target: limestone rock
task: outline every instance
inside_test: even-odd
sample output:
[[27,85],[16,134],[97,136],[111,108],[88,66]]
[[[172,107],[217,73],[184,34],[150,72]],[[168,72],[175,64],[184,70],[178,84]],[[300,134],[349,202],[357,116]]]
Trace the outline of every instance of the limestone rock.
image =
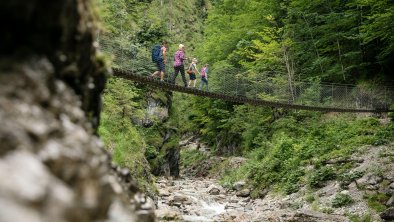
[[364,176],[356,181],[359,186],[367,186],[371,188],[372,187],[376,187],[377,184],[381,182],[382,182],[383,178],[379,176],[370,173],[365,175]]
[[394,208],[388,208],[390,209],[386,209],[384,212],[383,211],[380,215],[381,218],[388,221],[394,220]]
[[239,190],[241,191],[236,192],[236,196],[241,197],[248,197],[249,196],[251,191],[249,190],[251,189],[242,189],[244,190]]
[[265,196],[269,193],[269,189],[265,188],[266,189],[261,190],[258,192],[259,196],[258,197],[262,199],[266,197]]
[[334,222],[341,222],[350,221],[345,217],[339,216],[335,216],[322,213],[309,211],[300,211],[293,214],[290,214],[290,215],[286,221],[299,222],[309,221],[318,222],[325,222],[329,221]]
[[233,189],[237,190],[238,191],[239,191],[245,187],[246,183],[245,181],[239,181],[233,184]]
[[388,206],[392,206],[394,202],[394,195],[392,196],[391,197],[388,201],[387,201],[385,205]]
[[218,195],[222,193],[224,193],[224,191],[222,187],[217,185],[211,184],[213,185],[210,185],[207,189],[208,193],[212,195]]
[[226,205],[225,208],[226,209],[234,209],[238,206],[237,205],[230,203]]
[[181,217],[179,213],[175,211],[167,209],[165,210],[158,210],[157,209],[156,214],[158,218],[158,219],[166,221],[176,221],[181,219]]
[[161,189],[160,191],[159,189],[159,196],[166,197],[170,196],[170,192],[169,194],[168,190]]
[[188,197],[183,195],[181,195],[177,194],[173,196],[173,201],[178,202],[183,202],[188,200]]
[[175,206],[179,207],[184,204],[189,204],[190,201],[188,197],[184,195],[176,194],[174,196],[170,197],[169,204],[171,206]]
[[219,189],[215,187],[211,188],[208,192],[209,194],[214,195],[219,195],[220,193],[220,189]]
[[145,115],[143,118],[139,118],[135,117],[134,119],[134,123],[145,127],[149,127],[153,125],[156,122],[162,122],[169,118],[169,110],[168,105],[164,103],[158,99],[154,98],[148,98],[147,103],[147,105]]
[[229,202],[232,203],[238,203],[239,202],[238,198],[231,198]]
[[251,198],[249,197],[245,198],[241,201],[244,203],[246,203],[250,202]]

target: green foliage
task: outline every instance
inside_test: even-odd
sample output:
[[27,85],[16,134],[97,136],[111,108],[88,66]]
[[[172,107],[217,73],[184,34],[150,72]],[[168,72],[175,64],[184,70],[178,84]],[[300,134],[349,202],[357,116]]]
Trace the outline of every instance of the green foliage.
[[313,203],[316,199],[316,197],[312,194],[307,194],[305,198],[305,201],[309,203]]
[[[235,182],[246,179],[246,176],[249,171],[248,167],[244,167],[246,166],[244,165],[239,168],[240,169],[235,170],[231,168],[225,168],[225,170],[223,174],[221,175],[220,184],[224,187],[229,188],[227,189],[232,189],[232,186]],[[252,192],[254,191],[258,191],[258,189],[255,189],[252,191],[251,196],[253,197],[257,197],[258,194],[256,192]]]
[[131,173],[141,189],[148,192],[152,192],[156,189],[153,183],[153,179],[150,175],[149,169],[149,165],[145,158],[146,148],[146,143],[143,136],[137,128],[131,121],[131,119],[134,115],[138,115],[143,112],[139,108],[139,102],[140,98],[138,94],[138,89],[130,82],[111,77],[108,82],[104,95],[104,104],[103,111],[101,115],[101,124],[99,128],[99,133],[104,142],[106,148],[111,154],[112,152],[113,161],[122,167],[126,167],[130,169]]
[[107,87],[105,91],[104,104],[104,109],[107,114],[119,117],[126,117],[130,118],[133,116],[140,116],[144,113],[139,109],[140,105],[141,98],[139,93],[139,89],[138,89],[131,83],[114,77],[108,80]]
[[147,146],[145,153],[145,157],[146,157],[148,161],[156,158],[157,156],[158,158],[159,152],[157,150],[154,146]]
[[[216,1],[194,0],[176,1],[98,0],[103,29],[99,39],[101,43],[111,42],[107,45],[101,44],[105,51],[110,52],[115,66],[122,66],[138,74],[149,75],[154,68],[150,60],[150,46],[162,40],[170,41],[169,55],[174,52],[178,43],[185,43],[188,57],[198,57],[200,61],[210,63],[210,87],[215,90],[225,89],[240,83],[248,84],[253,83],[275,93],[261,93],[256,95],[253,89],[238,89],[228,93],[232,95],[252,95],[262,99],[289,100],[285,95],[288,85],[298,86],[295,80],[311,80],[311,84],[300,92],[297,98],[303,104],[312,105],[319,101],[323,89],[319,86],[320,81],[353,83],[368,82],[385,82],[392,74],[394,46],[393,42],[394,30],[392,25],[394,10],[393,5],[384,0],[374,1],[359,0],[341,1],[282,1],[254,0]],[[347,159],[362,145],[384,145],[394,140],[394,124],[381,125],[376,118],[359,118],[350,114],[339,115],[297,111],[291,112],[176,94],[170,119],[166,123],[158,124],[144,130],[132,125],[131,120],[144,116],[143,105],[146,91],[128,82],[111,77],[105,96],[100,132],[108,149],[114,153],[114,158],[119,164],[137,169],[136,175],[142,175],[145,164],[134,164],[143,162],[146,155],[153,167],[158,167],[165,157],[165,150],[177,148],[180,134],[198,134],[218,155],[245,155],[250,160],[238,170],[228,170],[222,180],[225,185],[245,178],[258,189],[275,185],[285,193],[296,192],[304,183],[314,187],[323,186],[325,181],[338,177],[344,186],[360,175],[348,171],[351,165],[324,166],[325,161],[332,159]],[[188,166],[207,157],[196,153],[185,153],[184,164]],[[162,136],[168,129],[176,135],[163,146]],[[152,93],[153,97],[164,102],[168,99],[161,93]],[[369,96],[367,88],[361,83],[359,88]],[[307,170],[310,165],[314,165],[316,171]]]
[[192,166],[198,166],[201,162],[207,158],[207,154],[205,154],[197,150],[184,150],[186,151],[182,151],[181,158],[181,166],[185,168],[188,168]]
[[[185,0],[180,3],[174,0],[162,1],[116,0],[111,1],[95,0],[99,7],[101,20],[101,31],[97,37],[101,48],[112,61],[112,67],[121,67],[137,74],[150,75],[155,68],[150,57],[151,46],[165,40],[170,43],[168,61],[172,60],[172,53],[179,43],[185,44],[188,53],[193,51],[195,39],[201,39],[202,21],[207,15],[207,11],[210,6],[209,1],[201,0]],[[108,148],[113,151],[114,159],[125,166],[134,167],[129,162],[133,159],[128,157],[136,155],[135,162],[142,161],[144,156],[148,159],[154,171],[165,161],[167,150],[178,149],[179,138],[177,109],[172,109],[168,120],[163,123],[156,121],[150,128],[142,128],[133,123],[144,118],[147,93],[152,98],[166,104],[170,102],[165,93],[153,91],[115,78],[111,78],[107,88],[104,103],[103,123],[101,130],[107,146],[114,145]],[[134,146],[133,139],[139,139],[136,143],[142,148],[129,154],[127,148],[119,148],[127,145],[125,141],[130,140],[130,146]],[[170,140],[163,143],[163,135],[169,132],[172,134]],[[108,139],[112,136],[122,138],[122,142]],[[147,171],[150,169],[144,164],[138,165]],[[114,126],[123,126],[123,133]]]
[[241,138],[240,134],[246,128],[244,124],[239,125],[239,119],[243,119],[246,117],[240,113],[238,116],[231,116],[231,111],[234,104],[218,100],[214,100],[198,97],[186,97],[192,101],[192,107],[185,105],[184,107],[181,103],[176,105],[181,109],[180,112],[185,114],[183,121],[187,124],[191,124],[189,130],[196,133],[200,134],[203,140],[213,147],[218,147],[214,151],[219,154],[225,155],[241,153],[240,145],[241,143]]
[[309,178],[308,179],[308,184],[313,188],[317,188],[321,187],[325,185],[324,182],[330,180],[335,179],[336,175],[335,170],[331,167],[323,167],[319,169],[318,169],[310,174]]
[[[232,81],[237,74],[248,81],[258,82],[264,79],[264,86],[270,81],[277,81],[289,84],[295,84],[294,80],[320,80],[330,82],[358,83],[362,80],[387,84],[393,72],[389,69],[394,63],[394,46],[393,42],[394,30],[390,22],[394,17],[394,5],[384,0],[374,1],[353,0],[347,1],[310,1],[306,2],[302,0],[284,1],[253,0],[248,2],[237,0],[230,3],[226,1],[214,1],[208,13],[204,28],[204,40],[197,45],[197,54],[203,61],[211,63],[212,84],[220,86]],[[306,90],[303,100],[308,104],[318,99],[320,92],[316,84]],[[228,66],[238,70],[236,74],[228,71]],[[262,98],[269,96],[262,94]]]
[[336,194],[336,195],[332,201],[332,207],[337,208],[344,206],[346,206],[352,204],[354,201],[349,195],[345,194],[338,193],[340,194]]
[[300,180],[305,174],[304,170],[298,169],[290,173],[285,177],[283,179],[283,184],[282,184],[284,192],[287,194],[289,194],[294,193],[298,191],[300,187]]
[[370,214],[366,214],[364,215],[350,215],[348,216],[351,222],[372,222],[373,220]]
[[[389,114],[388,112],[388,117],[390,117],[391,121],[394,122],[394,112],[390,112]],[[393,103],[390,107],[390,110],[394,110],[394,105]]]
[[291,202],[290,208],[294,210],[296,210],[302,208],[303,204],[302,206],[302,203],[298,202],[293,202],[292,204]]
[[364,194],[363,198],[366,199],[369,207],[377,212],[382,212],[387,208],[385,205],[385,204],[389,198],[388,196],[382,193],[369,194],[365,193],[367,194]]
[[[383,13],[381,6],[387,3],[355,0],[349,1],[256,1],[213,1],[205,23],[204,40],[198,44],[196,52],[203,62],[210,62],[210,87],[216,90],[223,90],[240,82],[246,84],[253,83],[273,92],[276,96],[266,93],[256,94],[258,98],[274,100],[289,99],[280,97],[287,88],[292,82],[296,88],[295,80],[310,80],[311,84],[302,90],[297,98],[302,104],[313,105],[321,100],[320,95],[324,92],[320,81],[355,83],[370,80],[381,82],[390,75],[389,69],[382,68],[377,74],[376,61],[383,61],[375,56],[385,50],[379,42],[368,41],[366,26],[372,27],[371,22],[376,20],[369,15]],[[198,133],[219,155],[245,155],[251,159],[239,169],[227,173],[221,182],[228,184],[240,179],[248,179],[255,187],[262,188],[276,185],[286,193],[296,192],[304,183],[314,187],[323,186],[325,181],[338,178],[344,186],[358,177],[358,174],[348,173],[351,164],[324,166],[325,161],[333,159],[347,159],[363,145],[375,145],[386,144],[393,140],[392,124],[382,126],[376,118],[359,118],[350,114],[336,115],[332,116],[300,111],[290,112],[279,118],[273,118],[274,110],[192,97],[179,97],[186,100],[178,104],[182,113],[180,117],[184,123],[181,131]],[[228,93],[234,95],[255,95],[252,90],[236,91]],[[305,168],[309,165],[315,165],[316,171],[310,172]],[[393,63],[385,59],[381,66],[385,67]],[[285,86],[281,88],[274,88],[275,84]],[[387,21],[380,24],[390,25]],[[369,28],[367,32],[376,32]],[[371,73],[377,75],[371,78]]]
[[[220,160],[219,158],[219,162],[216,158],[216,160],[209,171],[209,176],[215,178],[219,178],[226,174],[227,174],[232,170],[232,166],[230,164],[230,159]],[[231,185],[233,184],[225,183],[221,183],[227,185]],[[227,186],[228,188],[232,188],[232,186]]]
[[394,124],[390,124],[382,130],[377,132],[374,136],[374,140],[372,143],[372,144],[377,146],[382,145],[388,144],[392,142],[393,141],[394,129]]
[[[361,1],[356,1],[361,7],[370,9],[367,12],[367,21],[362,24],[361,29],[362,33],[364,34],[363,39],[364,44],[371,45],[377,44],[382,49],[378,51],[377,58],[378,61],[383,62],[392,60],[394,49],[394,29],[389,23],[393,21],[394,17],[394,5],[388,1],[381,0],[375,1]],[[376,43],[377,40],[380,43]]]
[[338,181],[340,182],[340,186],[343,188],[345,188],[350,184],[360,178],[364,175],[364,172],[359,171],[356,171],[352,172],[344,173],[338,176]]
[[326,214],[330,214],[334,213],[334,209],[333,209],[329,207],[325,207],[327,208],[322,208],[321,211],[322,212]]
[[[364,172],[348,172],[352,164],[335,164],[331,166],[324,166],[325,161],[335,159],[348,159],[361,145],[374,144],[376,140],[384,135],[392,140],[394,136],[389,133],[392,129],[392,125],[381,125],[377,119],[371,118],[359,118],[350,114],[335,115],[331,116],[312,113],[295,112],[272,122],[271,116],[266,116],[267,120],[251,113],[259,112],[259,108],[248,111],[247,106],[236,106],[230,115],[220,118],[228,118],[225,122],[231,122],[239,128],[238,135],[243,142],[240,146],[249,145],[243,148],[244,155],[250,160],[238,169],[227,173],[222,180],[222,184],[230,184],[238,180],[246,180],[258,190],[274,185],[287,194],[297,192],[300,187],[306,184],[313,188],[324,186],[326,181],[336,179],[344,186],[362,176]],[[306,165],[314,164],[316,170],[306,170]],[[218,117],[212,126],[217,126],[222,123]],[[194,118],[205,118],[203,113],[195,114]],[[229,128],[224,128],[226,132],[230,132]],[[223,130],[220,128],[215,131]],[[203,126],[195,126],[199,128]]]
[[317,79],[313,81],[311,81],[310,85],[306,88],[302,94],[297,100],[299,100],[301,104],[313,106],[313,105],[317,105],[320,104],[320,95],[322,90],[322,86],[320,85],[320,81],[321,80]]
[[110,1],[100,0],[95,0],[100,10],[100,15],[102,23],[100,32],[96,37],[101,50],[107,54],[112,59],[112,67],[123,68],[136,74],[145,75],[150,75],[156,69],[155,64],[151,62],[151,49],[153,45],[166,41],[170,44],[167,53],[167,65],[166,78],[172,74],[172,66],[173,55],[176,50],[179,43],[183,43],[186,47],[188,57],[192,57],[196,41],[202,39],[202,29],[203,21],[206,17],[207,11],[210,6],[210,2],[205,0],[186,0],[181,2],[176,0],[162,1],[117,0]]

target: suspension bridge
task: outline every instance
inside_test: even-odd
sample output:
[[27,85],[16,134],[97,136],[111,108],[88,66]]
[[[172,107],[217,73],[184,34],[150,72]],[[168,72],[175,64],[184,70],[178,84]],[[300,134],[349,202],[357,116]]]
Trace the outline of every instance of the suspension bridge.
[[[293,82],[289,84],[285,82],[276,82],[271,79],[261,79],[257,75],[255,79],[248,78],[241,74],[234,74],[222,77],[232,81],[210,81],[209,91],[186,87],[178,82],[171,82],[170,80],[174,72],[172,65],[173,56],[171,52],[167,54],[166,69],[166,81],[159,81],[159,79],[150,77],[155,66],[151,61],[149,50],[136,47],[132,47],[126,50],[118,45],[105,41],[100,41],[100,48],[103,52],[111,56],[113,61],[113,71],[115,76],[148,85],[154,88],[169,91],[173,91],[228,101],[243,104],[250,104],[258,106],[263,106],[290,109],[335,112],[370,112],[374,113],[393,112],[390,107],[394,102],[394,87],[385,87],[369,88],[352,85],[299,82]],[[210,74],[210,76],[215,75],[215,73]]]

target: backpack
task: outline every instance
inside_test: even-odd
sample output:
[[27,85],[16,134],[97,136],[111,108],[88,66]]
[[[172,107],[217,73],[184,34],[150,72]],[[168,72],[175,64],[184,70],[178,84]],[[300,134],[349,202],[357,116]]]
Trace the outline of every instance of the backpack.
[[156,62],[160,61],[161,58],[162,60],[162,53],[161,46],[159,45],[155,45],[152,49],[152,62]]
[[188,69],[187,72],[189,74],[193,74],[194,73],[193,70],[192,65],[194,64],[191,64]]

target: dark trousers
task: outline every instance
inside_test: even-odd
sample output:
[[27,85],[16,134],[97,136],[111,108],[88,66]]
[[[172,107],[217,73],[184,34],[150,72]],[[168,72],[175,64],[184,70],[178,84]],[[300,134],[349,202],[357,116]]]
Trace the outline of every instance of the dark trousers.
[[186,81],[184,66],[182,65],[180,66],[174,67],[174,71],[175,71],[172,79],[172,83],[175,84],[175,81],[178,74],[180,71],[182,78],[183,82],[185,87],[187,87],[187,79]]
[[208,82],[207,78],[203,77],[204,78],[201,78],[200,88],[198,89],[202,90],[204,83],[206,86],[206,90],[208,91],[209,90],[208,86]]

